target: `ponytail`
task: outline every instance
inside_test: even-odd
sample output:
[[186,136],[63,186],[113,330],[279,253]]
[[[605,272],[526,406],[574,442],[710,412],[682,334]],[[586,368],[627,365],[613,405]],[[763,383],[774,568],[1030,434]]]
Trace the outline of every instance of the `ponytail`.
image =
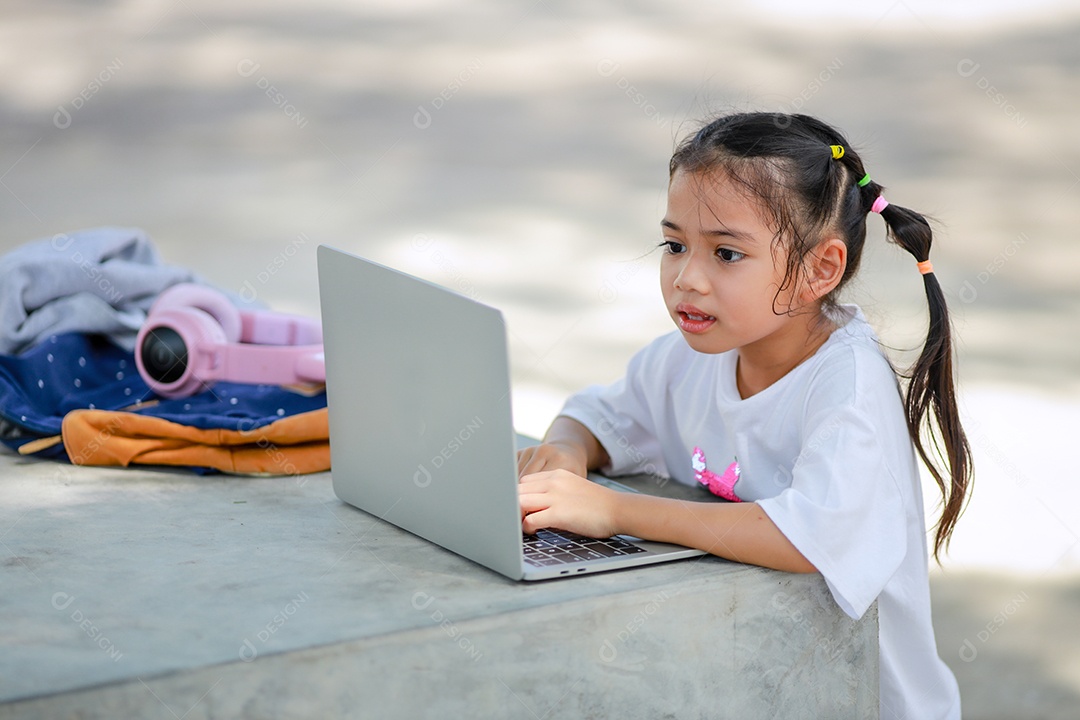
[[[950,321],[944,293],[928,262],[932,238],[931,226],[922,215],[906,208],[889,204],[879,211],[887,225],[889,239],[907,251],[920,263],[929,309],[929,326],[925,344],[920,355],[906,377],[909,381],[904,400],[907,425],[916,450],[930,472],[942,494],[943,508],[935,533],[933,556],[938,561],[943,549],[947,550],[953,531],[972,486],[972,460],[970,446],[961,425],[954,381],[953,353]],[[938,466],[937,459],[945,460],[945,468]]]

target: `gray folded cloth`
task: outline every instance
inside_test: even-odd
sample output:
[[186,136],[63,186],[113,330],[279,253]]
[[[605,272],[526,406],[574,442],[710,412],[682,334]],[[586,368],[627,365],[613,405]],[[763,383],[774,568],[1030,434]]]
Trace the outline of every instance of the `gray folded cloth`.
[[187,268],[164,265],[150,239],[139,229],[105,227],[58,235],[30,242],[0,257],[0,354],[17,354],[56,333],[77,332],[106,334],[128,351],[134,350],[135,339],[153,301],[160,292],[177,283],[201,281]]

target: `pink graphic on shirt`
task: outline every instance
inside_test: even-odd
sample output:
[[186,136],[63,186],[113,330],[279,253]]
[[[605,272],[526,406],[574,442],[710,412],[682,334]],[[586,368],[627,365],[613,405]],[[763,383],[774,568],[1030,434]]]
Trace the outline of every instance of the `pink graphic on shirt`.
[[741,475],[741,468],[736,460],[729,465],[722,475],[718,475],[707,468],[705,455],[700,447],[695,447],[692,456],[692,466],[695,472],[695,477],[697,481],[705,486],[711,493],[725,499],[735,502],[743,502],[736,494],[734,488]]

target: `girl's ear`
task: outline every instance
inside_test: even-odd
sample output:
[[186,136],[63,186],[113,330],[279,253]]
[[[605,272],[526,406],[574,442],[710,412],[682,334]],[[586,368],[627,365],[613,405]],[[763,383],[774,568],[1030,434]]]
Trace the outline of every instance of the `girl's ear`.
[[804,281],[799,299],[804,303],[811,303],[829,294],[842,280],[846,268],[847,254],[846,244],[839,238],[831,237],[820,242],[809,254],[805,268]]

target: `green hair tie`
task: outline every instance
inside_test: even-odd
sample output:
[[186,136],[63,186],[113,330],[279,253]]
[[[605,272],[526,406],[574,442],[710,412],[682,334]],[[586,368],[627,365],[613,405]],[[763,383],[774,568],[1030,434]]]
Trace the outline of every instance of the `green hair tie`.
[[864,187],[871,182],[871,177],[869,173],[867,173],[856,183],[860,187]]

